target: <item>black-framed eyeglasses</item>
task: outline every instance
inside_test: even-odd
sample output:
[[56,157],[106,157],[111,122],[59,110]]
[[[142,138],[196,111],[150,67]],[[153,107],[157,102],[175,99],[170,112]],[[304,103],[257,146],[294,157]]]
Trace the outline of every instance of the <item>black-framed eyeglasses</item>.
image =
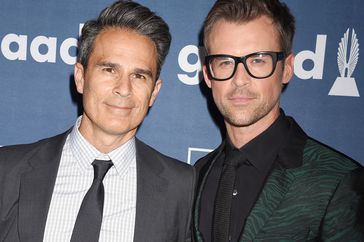
[[248,74],[252,77],[257,79],[261,79],[266,78],[270,76],[274,73],[276,67],[277,61],[283,60],[285,56],[284,52],[262,51],[245,55],[247,56],[238,57],[230,55],[221,54],[213,55],[207,55],[205,58],[205,63],[207,68],[208,74],[212,79],[219,81],[224,81],[229,79],[233,77],[236,71],[238,64],[241,63],[243,64]]

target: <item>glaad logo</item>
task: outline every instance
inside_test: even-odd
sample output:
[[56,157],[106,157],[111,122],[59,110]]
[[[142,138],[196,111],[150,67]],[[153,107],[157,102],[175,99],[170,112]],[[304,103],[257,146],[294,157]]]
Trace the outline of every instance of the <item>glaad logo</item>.
[[[337,62],[340,74],[336,79],[328,95],[357,97],[360,97],[355,80],[351,76],[357,64],[359,56],[359,45],[354,28],[352,31],[351,39],[350,52],[348,51],[349,45],[348,46],[349,40],[349,27],[341,40],[339,45],[338,50]],[[349,59],[346,58],[349,52]]]
[[[27,54],[28,42],[30,42],[30,45],[29,49],[31,57],[37,62],[44,63],[42,62],[56,63],[57,48],[57,44],[58,40],[54,37],[41,36],[37,36],[31,41],[29,41],[27,35],[20,35],[12,33],[8,33],[2,40],[0,49],[2,53],[5,58],[12,61],[16,60],[25,61],[28,59]],[[77,48],[77,38],[66,38],[61,44],[59,50],[60,58],[67,64],[71,65],[75,64],[76,60],[76,56],[70,55],[70,48]],[[84,24],[79,24],[79,34],[80,34]],[[42,49],[46,49],[46,51],[41,51]]]

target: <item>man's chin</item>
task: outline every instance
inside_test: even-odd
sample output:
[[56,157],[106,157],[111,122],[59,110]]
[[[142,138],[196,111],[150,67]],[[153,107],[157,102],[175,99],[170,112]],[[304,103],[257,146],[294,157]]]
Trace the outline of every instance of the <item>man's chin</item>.
[[255,121],[250,119],[246,119],[246,117],[244,118],[235,118],[227,117],[229,118],[225,118],[225,121],[230,125],[236,127],[246,127],[251,125],[255,123]]

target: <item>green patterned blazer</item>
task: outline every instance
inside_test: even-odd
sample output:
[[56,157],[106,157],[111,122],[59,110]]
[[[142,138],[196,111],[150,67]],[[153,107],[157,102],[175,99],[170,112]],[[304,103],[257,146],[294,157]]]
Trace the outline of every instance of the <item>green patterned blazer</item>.
[[[246,221],[239,241],[364,241],[363,228],[362,224],[364,213],[364,207],[362,195],[363,177],[364,177],[363,168],[358,163],[306,136],[296,122],[291,119],[294,128],[301,132],[301,137],[291,137],[289,142],[304,141],[302,157],[296,157],[302,161],[298,167],[288,169],[278,161],[274,162],[274,167]],[[199,215],[200,207],[204,205],[200,203],[201,194],[204,188],[206,178],[210,171],[212,166],[224,149],[224,141],[217,149],[201,159],[195,164],[199,177],[194,210],[194,231],[195,241],[204,242],[203,236],[199,230]]]

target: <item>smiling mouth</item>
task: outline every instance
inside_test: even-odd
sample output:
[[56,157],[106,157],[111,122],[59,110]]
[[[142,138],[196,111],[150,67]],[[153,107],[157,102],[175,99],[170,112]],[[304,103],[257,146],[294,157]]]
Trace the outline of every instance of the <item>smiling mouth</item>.
[[134,107],[130,106],[115,105],[111,104],[106,104],[107,106],[113,109],[123,111],[128,111],[132,109]]
[[229,97],[228,100],[230,100],[233,104],[242,105],[247,104],[254,100],[254,98],[253,97],[241,96],[232,96],[234,97]]

